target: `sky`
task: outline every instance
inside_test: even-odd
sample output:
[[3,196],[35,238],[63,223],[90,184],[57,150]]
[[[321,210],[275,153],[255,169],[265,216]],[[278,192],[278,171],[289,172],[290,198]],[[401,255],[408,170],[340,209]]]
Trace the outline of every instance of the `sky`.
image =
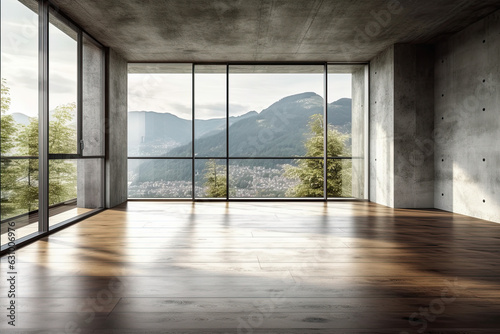
[[[6,79],[10,91],[11,103],[9,113],[22,113],[35,118],[38,113],[38,16],[16,0],[1,0],[1,77]],[[304,92],[313,92],[324,96],[323,74],[243,74],[230,72],[229,81],[229,96],[230,116],[237,116],[253,110],[260,112],[283,97]],[[128,83],[128,111],[146,111],[169,112],[186,119],[191,118],[192,108],[192,91],[191,74],[174,74],[129,74]],[[49,31],[49,109],[53,110],[60,105],[77,101],[77,45],[74,36],[70,37],[51,24]],[[225,74],[208,74],[196,73],[195,102],[196,117],[202,119],[225,117],[226,99],[225,93],[226,83]],[[329,103],[344,97],[351,98],[351,74],[329,74]]]
[[[290,74],[262,73],[243,74],[229,72],[229,116],[237,116],[253,110],[259,112],[268,107],[282,98],[295,94],[313,92],[324,97],[323,74]],[[192,74],[146,74],[130,73],[128,79],[128,111],[145,111],[168,112],[186,119],[190,118],[192,113]],[[226,74],[195,74],[195,106],[196,118],[203,119],[225,117],[226,109]],[[328,99],[330,103],[341,98],[351,98],[351,74],[329,74],[329,84]]]
[[[16,0],[1,0],[1,77],[7,80],[7,85],[10,89],[11,103],[9,113],[22,113],[35,118],[38,114],[38,16],[32,11]],[[75,40],[51,24],[49,30],[50,51],[49,62],[49,84],[50,88],[49,103],[49,109],[51,110],[60,105],[75,102],[77,95],[77,44]]]

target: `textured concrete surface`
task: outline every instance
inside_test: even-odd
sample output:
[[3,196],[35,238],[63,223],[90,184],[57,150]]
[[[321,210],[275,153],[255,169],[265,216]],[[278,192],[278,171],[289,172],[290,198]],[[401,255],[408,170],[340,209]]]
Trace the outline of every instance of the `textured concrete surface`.
[[370,200],[376,203],[392,207],[394,207],[394,45],[386,50],[371,61],[370,70],[370,178]]
[[441,209],[493,221],[500,222],[500,92],[500,12],[497,12],[437,45],[435,64],[435,156],[435,207]]
[[434,146],[431,139],[434,128],[434,52],[433,46],[400,44],[394,46],[394,155],[394,206],[398,208],[434,208]]
[[434,148],[431,139],[433,130],[433,78],[434,74],[433,69],[434,55],[433,48],[428,46],[404,44],[396,44],[374,59],[371,64],[371,112],[370,137],[371,141],[370,198],[374,202],[392,207],[405,208],[432,208],[434,204],[433,198],[434,190]]
[[430,1],[398,0],[380,0],[362,1],[340,0],[335,1],[313,0],[200,0],[185,1],[175,0],[164,1],[109,0],[52,0],[54,4],[101,42],[117,51],[129,61],[306,61],[314,60],[327,61],[368,61],[394,43],[425,43],[460,30],[500,8],[499,0],[436,0]]
[[95,156],[104,155],[104,115],[104,64],[105,60],[104,55],[104,51],[96,46],[87,38],[83,38],[83,87],[82,94],[83,131],[84,149],[82,152],[84,156]]
[[106,146],[107,150],[106,155],[106,207],[109,208],[121,204],[127,200],[127,102],[127,61],[114,50],[110,49],[107,55],[107,82],[107,118],[106,123],[107,141]]
[[104,162],[104,159],[78,159],[77,164],[77,207],[92,209],[104,207],[103,198],[103,192],[104,190],[102,186]]
[[367,79],[368,73],[365,72],[367,66],[358,66],[352,73],[352,155],[354,158],[352,161],[352,196],[359,199],[368,199],[368,193],[366,190],[365,169],[366,150],[367,150],[365,138],[368,114],[367,96]]
[[[104,60],[104,51],[93,44],[86,38],[83,38],[83,81],[82,94],[83,138],[85,146],[82,152],[83,156],[95,156],[104,155],[105,136],[104,133],[105,124],[104,119],[104,74],[103,70]],[[104,163],[102,159],[79,159],[77,166],[78,170],[77,187],[77,206],[83,208],[98,208],[104,206],[103,199],[103,188],[102,184]]]

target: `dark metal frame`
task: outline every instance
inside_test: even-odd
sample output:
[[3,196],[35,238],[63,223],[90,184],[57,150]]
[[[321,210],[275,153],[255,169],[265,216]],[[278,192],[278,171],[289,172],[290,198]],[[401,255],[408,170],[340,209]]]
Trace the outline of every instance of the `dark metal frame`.
[[[222,63],[214,62],[206,63],[191,63],[192,93],[191,99],[192,107],[192,135],[191,156],[185,157],[153,156],[130,156],[126,159],[133,160],[192,160],[191,180],[192,184],[192,190],[191,199],[187,198],[127,198],[131,201],[142,201],[146,200],[163,201],[273,201],[320,201],[343,200],[358,200],[353,198],[334,198],[328,197],[327,190],[327,166],[329,160],[346,160],[365,159],[365,193],[369,188],[367,184],[368,164],[368,139],[369,131],[368,124],[365,124],[365,158],[361,157],[347,157],[343,156],[329,157],[327,145],[328,139],[328,66],[333,65],[360,65],[369,66],[369,62],[348,62],[350,63],[334,62],[226,62]],[[229,153],[229,121],[230,71],[230,66],[246,66],[249,65],[262,66],[273,65],[291,66],[295,65],[314,66],[323,66],[324,80],[324,153],[322,157],[302,157],[298,156],[290,157],[232,157]],[[323,198],[230,198],[229,193],[229,162],[232,160],[281,160],[307,159],[318,160],[323,160],[324,168]],[[195,121],[196,116],[195,103],[195,70],[197,65],[201,65],[226,66],[226,151],[225,157],[197,157],[195,154]],[[208,160],[211,159],[226,160],[226,198],[197,198],[195,194],[195,160]],[[368,100],[368,81],[370,79],[366,77],[369,73],[368,69],[365,69],[365,100]],[[156,64],[159,62],[129,62],[133,64]],[[169,62],[169,64],[187,64],[184,62]],[[369,104],[365,102],[365,119],[367,110]]]

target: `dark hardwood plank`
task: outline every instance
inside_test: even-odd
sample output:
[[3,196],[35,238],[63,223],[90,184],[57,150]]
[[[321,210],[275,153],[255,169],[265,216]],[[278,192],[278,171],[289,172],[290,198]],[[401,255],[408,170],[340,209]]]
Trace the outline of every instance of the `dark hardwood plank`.
[[[76,324],[83,334],[124,333],[285,333],[289,334],[326,333],[395,333],[416,333],[426,324],[425,333],[464,334],[500,333],[500,225],[438,210],[396,210],[366,202],[292,203],[234,202],[230,203],[130,202],[101,213],[17,251],[18,322],[15,330],[8,326],[4,318],[0,324],[1,333],[64,333],[66,324]],[[9,288],[8,282],[2,278],[0,302],[3,310],[9,301],[4,292]],[[0,259],[1,275],[8,271],[7,257]],[[427,317],[419,313],[427,310]]]

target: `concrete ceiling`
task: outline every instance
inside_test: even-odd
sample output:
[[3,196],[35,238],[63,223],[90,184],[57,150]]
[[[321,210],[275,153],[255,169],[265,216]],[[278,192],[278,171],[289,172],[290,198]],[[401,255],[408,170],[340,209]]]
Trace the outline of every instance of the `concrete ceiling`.
[[102,43],[113,48],[131,62],[163,62],[167,61],[188,62],[266,61],[368,61],[393,43],[431,43],[460,30],[500,8],[500,0],[271,0],[52,0],[53,4]]

